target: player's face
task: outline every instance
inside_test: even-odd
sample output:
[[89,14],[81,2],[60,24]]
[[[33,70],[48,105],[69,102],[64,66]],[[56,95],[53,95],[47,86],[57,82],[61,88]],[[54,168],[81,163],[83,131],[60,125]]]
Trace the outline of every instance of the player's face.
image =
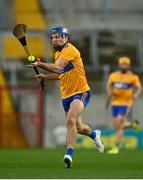
[[52,34],[51,36],[51,40],[52,44],[54,47],[61,46],[62,47],[68,39],[67,38],[64,34],[63,37],[61,34],[55,33],[57,34]]
[[124,63],[119,65],[119,70],[120,68],[121,72],[125,73],[129,70],[130,66],[127,64]]

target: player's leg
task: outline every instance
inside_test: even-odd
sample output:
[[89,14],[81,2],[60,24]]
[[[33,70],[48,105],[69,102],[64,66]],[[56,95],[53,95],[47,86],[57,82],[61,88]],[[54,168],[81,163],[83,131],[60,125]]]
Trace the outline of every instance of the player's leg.
[[79,100],[78,99],[74,100],[71,104],[71,105],[67,115],[67,120],[68,136],[67,134],[68,142],[68,146],[72,147],[74,148],[76,143],[76,139],[77,131],[76,123],[78,118],[82,112],[84,108],[84,106],[82,102]]
[[122,137],[123,137],[123,133],[124,129],[123,131],[124,128],[123,128],[125,120],[125,117],[120,115],[115,118],[112,118],[113,125],[116,131],[115,138],[115,145],[112,149],[107,152],[110,154],[117,154],[119,151],[120,146]]
[[104,146],[101,140],[101,131],[99,130],[93,130],[86,124],[82,122],[81,116],[79,116],[76,123],[78,133],[81,134],[85,135],[89,137],[94,140],[94,142],[99,150],[100,153],[103,153],[104,151]]
[[124,129],[131,128],[132,128],[136,131],[140,131],[141,129],[140,122],[137,120],[133,118],[133,109],[131,106],[129,109],[129,113],[127,114],[125,123],[124,124]]
[[[64,160],[66,167],[70,167],[72,163],[72,157],[74,148],[76,143],[77,129],[77,123],[80,116],[84,108],[88,104],[90,97],[90,93],[88,90],[87,92],[74,95],[75,96],[68,98],[71,99],[71,102],[67,104],[65,100],[63,102],[64,108],[67,115],[67,150],[66,154],[64,158]],[[95,132],[89,129],[90,128],[86,125],[84,125],[84,132],[85,130],[87,134],[89,130],[90,131],[89,134],[90,136],[94,136],[95,138]],[[97,141],[101,140],[100,139],[100,132],[98,132]],[[95,142],[98,143],[97,145],[99,145],[99,143],[100,142]],[[69,106],[70,103],[70,108]]]
[[135,119],[136,120],[131,120],[127,118],[126,119],[126,120],[123,127],[124,129],[131,128],[138,132],[142,130],[141,129],[140,122],[139,121]]
[[123,135],[124,123],[126,119],[126,114],[128,109],[127,106],[112,106],[112,121],[113,127],[114,127],[116,131],[115,138],[115,145],[112,149],[107,152],[110,154],[117,154],[119,151],[119,149],[121,141]]
[[77,132],[76,122],[78,118],[82,112],[84,108],[84,107],[83,103],[79,100],[77,99],[73,101],[70,105],[69,112],[68,110],[67,117],[67,149],[65,157],[64,155],[64,160],[66,168],[70,168],[72,164],[72,159],[73,153],[75,146],[76,142]]
[[[92,130],[88,125],[82,122],[81,117],[82,116],[79,116],[77,121],[76,124],[77,130],[79,134],[81,134],[89,136],[91,134]],[[94,136],[96,136],[95,134]]]
[[133,117],[132,108],[133,107],[128,107],[127,114],[126,115],[126,119],[124,123],[124,129],[128,128],[132,128]]
[[115,144],[118,149],[120,146],[121,140],[123,136],[123,130],[124,132],[123,127],[124,129],[125,116],[120,115],[115,118],[113,118],[112,122],[113,120],[113,125],[116,130],[115,140]]

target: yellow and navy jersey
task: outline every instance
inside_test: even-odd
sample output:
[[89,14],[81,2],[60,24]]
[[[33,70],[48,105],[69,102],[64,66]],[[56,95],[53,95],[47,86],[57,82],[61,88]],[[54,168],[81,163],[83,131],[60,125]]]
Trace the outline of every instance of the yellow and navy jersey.
[[112,87],[113,97],[112,101],[112,105],[123,105],[131,107],[133,103],[133,92],[134,88],[140,87],[141,86],[139,78],[136,74],[134,74],[130,71],[127,73],[122,73],[119,71],[118,71],[110,74],[108,80],[108,85]]
[[83,64],[82,59],[80,55],[80,53],[77,48],[72,45],[71,43],[67,43],[67,44],[61,51],[57,51],[55,54],[55,62],[60,56],[68,61],[68,63],[59,73],[60,85],[61,97],[64,98],[70,97],[70,96],[87,91],[90,89],[88,85],[87,81]]

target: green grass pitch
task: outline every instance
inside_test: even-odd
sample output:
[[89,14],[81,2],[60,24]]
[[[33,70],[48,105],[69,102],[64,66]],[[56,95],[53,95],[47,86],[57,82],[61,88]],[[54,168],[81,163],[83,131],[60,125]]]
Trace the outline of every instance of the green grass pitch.
[[132,150],[128,151],[123,150],[117,155],[109,155],[105,152],[104,154],[99,154],[97,150],[93,149],[92,150],[82,149],[76,149],[74,155],[74,163],[72,169],[64,169],[63,158],[66,149],[60,148],[56,149],[0,149],[0,178],[15,178],[13,179],[20,178],[46,178],[46,179],[50,178],[65,179],[63,178],[70,179],[74,178],[77,179],[81,179],[88,178],[86,179],[94,178],[92,179],[101,178],[126,178],[124,179],[131,178],[135,179],[139,178],[143,178],[143,151]]

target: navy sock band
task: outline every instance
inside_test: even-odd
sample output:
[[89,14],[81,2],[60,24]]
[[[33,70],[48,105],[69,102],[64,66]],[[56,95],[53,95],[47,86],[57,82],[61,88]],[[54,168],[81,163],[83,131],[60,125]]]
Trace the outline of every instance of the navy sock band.
[[66,154],[71,156],[72,158],[74,150],[71,148],[67,148]]
[[92,130],[90,135],[88,136],[93,139],[96,137],[96,132]]

